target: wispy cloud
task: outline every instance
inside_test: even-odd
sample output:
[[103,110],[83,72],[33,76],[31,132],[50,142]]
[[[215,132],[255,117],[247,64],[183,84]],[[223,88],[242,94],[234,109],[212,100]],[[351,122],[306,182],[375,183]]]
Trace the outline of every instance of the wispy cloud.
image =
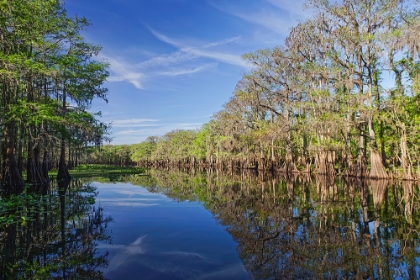
[[214,64],[208,64],[201,66],[193,68],[187,69],[189,68],[183,69],[175,69],[170,71],[160,72],[157,74],[168,76],[176,76],[180,75],[191,74],[203,71],[203,70],[216,67],[218,64],[216,63],[212,63]]
[[269,10],[262,10],[262,11],[255,13],[250,14],[246,13],[234,12],[229,12],[232,14],[244,20],[257,24],[266,28],[280,35],[285,36],[289,33],[289,29],[292,24],[290,24],[290,19],[285,18],[280,16],[277,12]]
[[284,11],[291,17],[306,18],[312,14],[312,11],[309,9],[304,8],[304,7],[306,0],[296,0],[292,1],[286,0],[265,0],[265,1],[278,8]]
[[[135,198],[141,198],[150,201],[154,201],[162,199],[166,199],[165,195],[157,193],[152,193],[145,189],[137,186],[133,188],[133,184],[125,183],[118,182],[114,184],[104,184],[106,185],[101,184],[100,189],[101,187],[101,191],[98,199],[106,199],[110,197],[114,198],[117,196],[123,196],[130,199]],[[96,184],[94,181],[94,185]]]
[[157,67],[162,67],[175,64],[186,62],[196,59],[198,56],[191,53],[187,53],[182,51],[175,51],[175,52],[168,54],[163,54],[142,62],[134,65],[140,69],[145,69]]
[[200,128],[202,125],[202,123],[172,123],[168,124],[160,124],[155,127],[157,128],[137,129],[129,129],[120,131],[115,134],[117,136],[141,136],[139,137],[146,135],[148,136],[153,135],[163,135],[163,134],[172,130],[178,129],[191,130]]
[[230,54],[222,52],[208,51],[204,49],[190,48],[185,48],[184,51],[187,52],[200,56],[212,59],[229,64],[244,67],[248,67],[248,66],[242,59],[240,55]]
[[156,31],[152,28],[149,26],[147,26],[150,32],[159,40],[168,44],[178,47],[182,47],[183,45],[178,40],[172,39],[169,37]]
[[140,71],[139,71],[129,64],[121,61],[107,55],[107,59],[110,64],[110,70],[111,74],[107,81],[112,82],[117,82],[126,81],[132,84],[139,89],[144,89],[143,83],[145,79],[145,75]]
[[[119,268],[123,265],[127,264],[127,260],[132,261],[132,257],[136,257],[136,263],[157,272],[175,275],[194,276],[193,278],[197,278],[203,272],[195,267],[208,267],[210,264],[215,267],[224,266],[219,264],[220,263],[209,258],[202,254],[196,252],[180,251],[164,251],[159,244],[160,241],[146,235],[138,237],[133,243],[127,245],[119,244],[99,244],[98,248],[105,250],[111,251],[109,263],[108,267],[105,269],[105,273],[108,273]],[[209,274],[209,276],[218,276],[219,278],[224,275],[224,271],[229,272],[229,270],[222,268],[218,274]],[[150,263],[150,259],[159,259],[164,261]],[[226,275],[239,276],[228,272]],[[141,255],[147,256],[142,259]],[[205,277],[199,277],[201,278],[206,279]]]
[[182,258],[190,258],[199,259],[207,262],[211,262],[211,260],[210,260],[202,254],[197,253],[193,252],[175,251],[170,251],[162,253],[164,255],[169,255]]
[[111,271],[116,269],[120,266],[123,265],[126,259],[133,255],[136,255],[145,254],[144,246],[143,245],[144,241],[143,241],[146,236],[146,235],[138,237],[133,243],[132,243],[126,246],[117,245],[112,249],[119,249],[119,252],[110,260],[109,265],[107,269],[107,271]]
[[225,39],[225,40],[218,41],[210,43],[203,45],[203,48],[207,48],[214,47],[227,44],[229,43],[238,42],[240,40],[241,36],[236,36],[234,37]]
[[160,204],[154,203],[145,203],[129,201],[113,201],[111,202],[107,202],[106,205],[109,206],[113,206],[128,207],[132,207],[141,208],[158,206]]
[[152,198],[154,199],[146,198],[133,198],[129,197],[131,198],[100,198],[100,201],[103,202],[122,202],[126,201],[137,202],[144,202],[142,203],[148,202],[160,200],[157,198]]
[[196,58],[201,57],[210,59],[229,64],[243,67],[247,67],[247,66],[242,59],[240,54],[230,54],[226,52],[211,51],[210,48],[238,41],[241,38],[238,36],[226,39],[219,41],[208,43],[196,46],[190,45],[185,44],[183,41],[171,38],[149,27],[150,32],[159,40],[163,42],[173,46],[179,48],[179,52],[183,53],[187,57],[192,57]]
[[156,126],[156,123],[160,120],[154,119],[148,119],[136,118],[133,118],[129,119],[124,119],[116,120],[112,122],[112,127],[117,128],[137,127],[143,127]]
[[[118,57],[110,55],[105,55],[106,60],[110,63],[110,71],[111,75],[108,79],[109,82],[129,82],[138,89],[146,90],[145,82],[153,79],[157,77],[168,76],[175,76],[198,73],[218,66],[218,62],[244,67],[247,65],[242,61],[240,54],[233,54],[225,52],[215,51],[214,48],[220,46],[236,42],[241,38],[239,36],[228,38],[222,40],[200,44],[186,43],[184,42],[193,40],[184,40],[171,38],[149,27],[149,31],[160,41],[175,47],[179,49],[173,52],[156,55],[142,62],[132,63]],[[212,60],[216,62],[208,63],[202,59]]]
[[[197,42],[197,40],[185,38],[175,38],[158,31],[147,25],[145,25],[153,36],[160,41],[175,47],[177,50],[171,53],[159,54],[141,62],[131,63],[112,56],[106,56],[111,65],[110,69],[111,75],[107,81],[118,82],[125,81],[130,83],[139,89],[146,89],[145,82],[156,77],[169,76],[177,76],[196,73],[207,70],[213,67],[217,67],[217,63],[210,64],[202,59],[248,68],[248,66],[241,58],[242,53],[238,53],[234,51],[217,50],[218,47],[230,44],[241,42],[241,36],[237,36],[223,39],[211,42]],[[228,2],[221,2],[217,3],[210,1],[209,3],[216,8],[221,11],[262,27],[283,37],[288,35],[290,27],[294,26],[298,21],[307,17],[312,11],[303,9],[304,0],[287,1],[283,0],[266,0],[254,10],[245,10],[240,6],[234,6]],[[259,38],[265,37],[258,34]]]
[[290,27],[295,26],[299,20],[307,17],[311,13],[310,10],[305,10],[303,7],[305,0],[297,0],[293,1],[287,0],[265,0],[266,4],[262,3],[255,10],[246,10],[242,9],[242,6],[234,6],[227,4],[228,2],[215,3],[213,0],[209,2],[212,6],[225,13],[233,15],[246,21],[263,27],[270,31],[275,33],[284,37],[288,35]]

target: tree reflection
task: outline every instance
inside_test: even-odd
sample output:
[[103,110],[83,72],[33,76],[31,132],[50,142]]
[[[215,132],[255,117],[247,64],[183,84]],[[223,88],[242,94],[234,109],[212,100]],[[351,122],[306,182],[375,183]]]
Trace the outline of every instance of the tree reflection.
[[[205,173],[190,174],[170,171],[152,171],[153,187],[149,187],[154,191],[163,193],[178,200],[200,200],[219,220],[238,243],[238,252],[246,268],[255,279],[298,279],[302,278],[353,279],[414,279],[420,277],[418,234],[420,229],[419,218],[419,202],[415,199],[419,194],[419,187],[410,181],[398,182],[387,181],[345,180],[323,176],[317,177],[312,181],[309,177],[285,178],[277,178],[269,174],[255,174],[248,172],[227,175],[209,170]],[[138,184],[142,185],[141,179]]]
[[101,269],[107,266],[107,254],[100,254],[97,248],[98,241],[105,242],[110,242],[111,238],[107,231],[107,224],[111,221],[111,217],[105,217],[102,208],[95,207],[95,187],[77,180],[59,182],[52,187],[48,194],[43,196],[35,195],[23,195],[17,198],[13,197],[3,200],[1,206],[2,214],[11,217],[16,217],[0,223],[3,230],[0,234],[0,271],[2,271],[1,279],[104,279]]

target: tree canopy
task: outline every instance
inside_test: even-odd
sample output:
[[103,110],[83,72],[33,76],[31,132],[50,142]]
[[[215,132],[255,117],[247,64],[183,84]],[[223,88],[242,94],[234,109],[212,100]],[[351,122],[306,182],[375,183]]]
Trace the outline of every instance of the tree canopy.
[[87,144],[98,144],[106,137],[107,125],[99,121],[96,114],[89,111],[93,98],[100,98],[106,100],[106,89],[102,85],[108,75],[107,69],[108,63],[98,58],[100,47],[86,42],[80,32],[90,24],[84,17],[68,17],[61,0],[30,0],[14,1],[6,0],[0,2],[0,132],[2,182],[4,193],[18,193],[24,190],[22,175],[25,165],[28,183],[35,185],[44,185],[48,180],[48,170],[54,163],[59,169],[59,178],[68,178],[67,165],[73,160],[65,161],[66,153],[72,160]]

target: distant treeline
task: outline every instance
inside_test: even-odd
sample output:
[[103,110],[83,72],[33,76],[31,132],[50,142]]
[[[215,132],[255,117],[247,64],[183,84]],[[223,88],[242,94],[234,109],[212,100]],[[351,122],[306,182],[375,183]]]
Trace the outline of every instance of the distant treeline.
[[[283,46],[245,54],[244,59],[253,66],[238,83],[231,98],[211,120],[197,131],[175,130],[161,137],[151,137],[142,143],[125,148],[131,160],[143,166],[199,165],[229,168],[245,168],[270,169],[281,172],[309,172],[332,175],[339,173],[354,177],[420,179],[420,65],[419,61],[420,41],[420,23],[419,2],[402,0],[345,0],[340,1],[312,0],[306,4],[317,11],[312,17],[292,28]],[[106,148],[101,156],[105,157],[110,148]]]
[[[86,42],[80,32],[89,25],[84,17],[68,17],[61,0],[24,0],[14,1],[0,1],[0,162],[1,176],[0,185],[4,194],[17,194],[24,191],[26,184],[32,186],[28,190],[39,192],[48,184],[48,170],[53,167],[59,168],[58,179],[69,179],[68,164],[76,163],[87,146],[100,143],[106,136],[107,126],[96,119],[96,115],[88,110],[94,97],[105,99],[106,88],[101,86],[108,75],[106,62],[97,60],[96,56],[101,48]],[[23,180],[26,171],[26,182]]]

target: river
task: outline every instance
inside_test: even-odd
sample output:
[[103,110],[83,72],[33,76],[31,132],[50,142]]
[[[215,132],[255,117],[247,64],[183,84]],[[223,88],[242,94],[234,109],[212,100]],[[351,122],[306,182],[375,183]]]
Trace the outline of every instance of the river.
[[[4,230],[0,236],[1,256],[0,269],[7,269],[22,278],[47,279],[55,278],[80,279],[339,279],[420,279],[419,250],[419,187],[411,181],[363,181],[321,177],[304,177],[282,178],[262,173],[256,174],[250,171],[236,174],[213,171],[201,172],[186,172],[166,170],[150,170],[147,175],[132,175],[115,178],[92,178],[72,181],[69,186],[55,189],[42,198],[28,198],[15,209],[14,216],[26,216],[2,225]],[[5,217],[10,217],[10,209],[0,209]]]

